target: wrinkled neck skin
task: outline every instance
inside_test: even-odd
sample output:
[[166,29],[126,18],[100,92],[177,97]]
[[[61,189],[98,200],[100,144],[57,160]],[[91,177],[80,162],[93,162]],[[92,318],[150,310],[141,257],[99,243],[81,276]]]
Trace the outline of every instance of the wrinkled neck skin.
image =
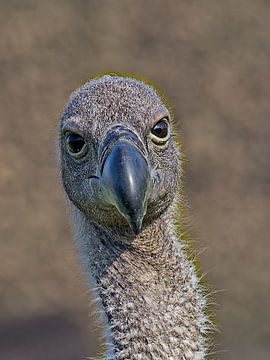
[[172,209],[168,209],[161,217],[147,227],[128,244],[123,242],[120,234],[114,234],[110,231],[93,224],[77,209],[73,208],[73,213],[77,246],[86,276],[90,287],[95,290],[103,313],[102,319],[105,327],[106,342],[108,346],[105,360],[146,360],[150,359],[161,360],[198,360],[205,359],[205,343],[206,319],[203,312],[205,305],[205,301],[192,263],[188,260],[180,243],[177,239],[172,219]]

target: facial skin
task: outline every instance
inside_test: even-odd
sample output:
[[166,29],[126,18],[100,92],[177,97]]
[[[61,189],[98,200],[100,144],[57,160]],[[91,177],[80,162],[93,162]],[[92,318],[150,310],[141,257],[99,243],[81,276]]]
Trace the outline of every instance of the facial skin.
[[169,112],[154,89],[144,83],[131,78],[125,78],[114,76],[106,76],[90,81],[72,94],[64,111],[61,122],[60,139],[62,176],[65,189],[71,202],[95,224],[118,232],[138,234],[141,230],[168,208],[176,194],[179,180],[179,156],[178,149],[173,139],[173,132]]

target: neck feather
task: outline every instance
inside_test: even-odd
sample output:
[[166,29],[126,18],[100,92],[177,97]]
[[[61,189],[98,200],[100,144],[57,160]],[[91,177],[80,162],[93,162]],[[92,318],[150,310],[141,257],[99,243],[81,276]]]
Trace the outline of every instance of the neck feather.
[[187,259],[183,248],[176,235],[170,210],[156,221],[147,227],[130,243],[125,243],[119,234],[113,234],[108,230],[102,229],[88,221],[80,211],[74,208],[74,220],[77,246],[79,251],[82,264],[91,288],[95,289],[103,314],[103,319],[108,349],[106,360],[112,359],[122,360],[132,359],[136,360],[161,359],[177,360],[182,359],[186,360],[190,359],[201,360],[205,358],[205,335],[207,319],[204,314],[205,302],[199,282],[192,263]]

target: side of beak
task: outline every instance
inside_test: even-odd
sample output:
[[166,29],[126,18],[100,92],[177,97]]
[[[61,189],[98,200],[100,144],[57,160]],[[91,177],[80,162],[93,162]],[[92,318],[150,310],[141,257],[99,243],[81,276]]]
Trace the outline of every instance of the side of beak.
[[147,209],[147,203],[151,189],[151,179],[149,167],[147,160],[143,152],[144,147],[138,137],[130,130],[120,127],[111,130],[100,145],[100,183],[105,202],[115,206],[119,212],[126,220],[134,233],[138,234],[141,230],[143,219]]

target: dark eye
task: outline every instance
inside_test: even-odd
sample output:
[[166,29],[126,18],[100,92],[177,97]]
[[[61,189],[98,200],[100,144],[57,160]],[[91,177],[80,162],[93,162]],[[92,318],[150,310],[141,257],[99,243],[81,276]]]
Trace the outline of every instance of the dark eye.
[[167,121],[162,119],[153,127],[151,131],[153,135],[154,135],[160,138],[166,138],[168,133],[168,125]]
[[150,136],[153,142],[159,145],[164,145],[167,141],[169,137],[169,126],[167,118],[164,118],[155,124],[155,126],[151,129],[151,133]]
[[80,135],[73,133],[69,133],[66,137],[66,142],[69,152],[75,155],[79,155],[82,151],[85,145],[85,141],[84,140]]

